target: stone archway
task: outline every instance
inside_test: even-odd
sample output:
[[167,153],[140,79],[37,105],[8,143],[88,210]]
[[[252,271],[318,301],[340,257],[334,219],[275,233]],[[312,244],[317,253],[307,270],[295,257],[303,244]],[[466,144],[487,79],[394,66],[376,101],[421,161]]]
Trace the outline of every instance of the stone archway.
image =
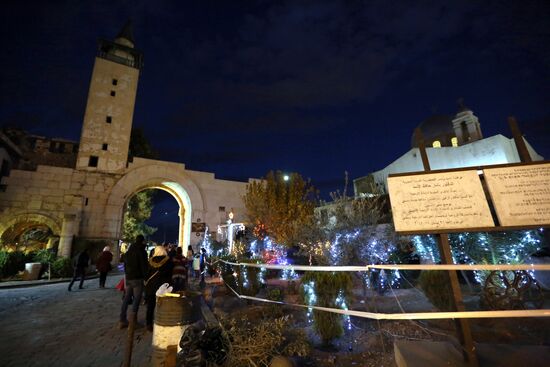
[[202,195],[196,184],[185,174],[183,165],[172,163],[159,162],[159,164],[146,165],[131,170],[116,183],[110,193],[106,209],[106,231],[112,233],[114,238],[120,238],[122,225],[124,205],[128,199],[136,193],[148,188],[164,190],[172,195],[178,203],[180,208],[179,212],[180,220],[178,240],[180,246],[186,247],[190,244],[191,226],[193,212],[204,212],[204,203]]
[[21,212],[11,216],[7,221],[0,221],[0,237],[3,245],[9,245],[22,235],[25,231],[34,230],[38,232],[42,232],[49,238],[43,242],[46,243],[46,248],[53,246],[54,241],[51,240],[59,238],[61,231],[61,226],[58,220],[46,214],[38,212]]

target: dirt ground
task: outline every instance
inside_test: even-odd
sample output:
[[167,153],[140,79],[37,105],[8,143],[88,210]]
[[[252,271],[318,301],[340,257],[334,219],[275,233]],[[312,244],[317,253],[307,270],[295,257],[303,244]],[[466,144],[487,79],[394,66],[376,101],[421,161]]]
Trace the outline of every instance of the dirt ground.
[[[306,334],[311,347],[309,355],[304,358],[294,358],[296,365],[325,367],[334,366],[396,366],[394,358],[393,342],[400,339],[415,340],[449,341],[459,346],[454,331],[454,322],[450,320],[436,320],[428,321],[416,320],[390,321],[386,320],[378,321],[363,318],[351,317],[351,330],[346,331],[345,335],[334,341],[331,347],[324,347],[313,329],[313,325],[306,319],[306,309],[288,306],[270,305],[259,302],[239,299],[221,283],[213,283],[209,286],[211,296],[210,303],[218,316],[238,318],[245,315],[250,321],[282,315],[291,315],[291,328],[303,330]],[[550,327],[550,321],[547,317],[536,319],[488,319],[470,320],[475,342],[539,345],[550,345],[550,339],[546,334]],[[419,288],[412,288],[391,290],[382,295],[369,291],[365,295],[360,287],[355,287],[354,292],[354,302],[350,308],[356,310],[372,311],[387,313],[437,311]],[[464,300],[467,310],[479,308],[479,296],[465,288]],[[288,303],[300,303],[298,295],[285,292],[284,301]],[[268,280],[268,288],[275,287],[286,289],[284,280]],[[273,307],[281,307],[276,313]],[[264,289],[258,297],[266,294]]]

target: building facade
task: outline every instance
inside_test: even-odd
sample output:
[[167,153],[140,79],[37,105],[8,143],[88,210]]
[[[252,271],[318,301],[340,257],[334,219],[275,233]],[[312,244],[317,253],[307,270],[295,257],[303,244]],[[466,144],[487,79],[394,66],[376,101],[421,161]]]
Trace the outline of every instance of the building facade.
[[[454,116],[438,115],[431,116],[418,126],[422,132],[431,169],[435,170],[512,163],[519,163],[520,159],[513,138],[508,138],[500,134],[486,138],[483,137],[479,120],[472,111],[461,103],[458,111]],[[419,149],[413,133],[411,140],[411,149],[384,168],[368,175],[354,180],[354,191],[356,197],[370,195],[373,185],[387,192],[387,178],[389,174],[424,171]],[[529,143],[525,141],[529,153],[533,161],[543,160],[543,157],[538,154]]]
[[233,211],[237,221],[242,220],[245,205],[241,202],[248,183],[216,179],[213,173],[186,170],[185,164],[140,158],[128,159],[128,154],[136,94],[143,57],[141,52],[135,49],[131,28],[127,24],[113,42],[100,39],[89,89],[80,143],[37,137],[27,138],[32,146],[25,158],[15,144],[3,144],[0,151],[11,169],[2,178],[2,191],[0,195],[0,239],[4,246],[19,239],[21,234],[33,228],[47,228],[48,246],[58,245],[58,254],[70,257],[75,238],[102,241],[117,249],[121,236],[123,213],[126,202],[137,192],[152,188],[169,192],[179,204],[179,245],[185,246],[199,242],[202,238],[191,232],[193,223],[205,223],[213,230]]

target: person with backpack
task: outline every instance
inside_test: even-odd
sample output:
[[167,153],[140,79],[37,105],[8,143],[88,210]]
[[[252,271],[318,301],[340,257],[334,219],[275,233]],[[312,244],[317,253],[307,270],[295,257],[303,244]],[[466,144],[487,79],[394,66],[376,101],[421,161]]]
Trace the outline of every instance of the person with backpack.
[[85,249],[78,254],[74,259],[73,257],[73,269],[74,267],[73,277],[68,287],[68,291],[71,291],[74,283],[77,277],[80,277],[79,289],[83,289],[83,283],[85,278],[86,272],[90,259],[87,249]]

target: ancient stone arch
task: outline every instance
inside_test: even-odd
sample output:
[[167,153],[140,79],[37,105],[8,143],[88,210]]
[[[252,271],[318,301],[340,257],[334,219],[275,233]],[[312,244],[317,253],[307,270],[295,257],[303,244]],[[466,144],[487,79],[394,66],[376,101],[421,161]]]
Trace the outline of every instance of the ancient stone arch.
[[190,244],[191,225],[193,213],[203,213],[205,208],[203,196],[198,187],[186,173],[183,165],[171,163],[159,163],[138,167],[127,172],[114,186],[110,192],[106,208],[106,219],[107,231],[112,233],[114,238],[121,238],[121,233],[124,203],[134,194],[145,189],[152,188],[164,190],[172,195],[178,203],[180,208],[179,244],[186,247]]
[[61,232],[61,220],[50,215],[39,211],[21,211],[11,214],[8,219],[0,221],[0,239],[4,239],[4,234],[11,228],[18,225],[24,227],[27,223],[28,226],[39,225],[44,225],[49,228],[54,236],[59,236]]

